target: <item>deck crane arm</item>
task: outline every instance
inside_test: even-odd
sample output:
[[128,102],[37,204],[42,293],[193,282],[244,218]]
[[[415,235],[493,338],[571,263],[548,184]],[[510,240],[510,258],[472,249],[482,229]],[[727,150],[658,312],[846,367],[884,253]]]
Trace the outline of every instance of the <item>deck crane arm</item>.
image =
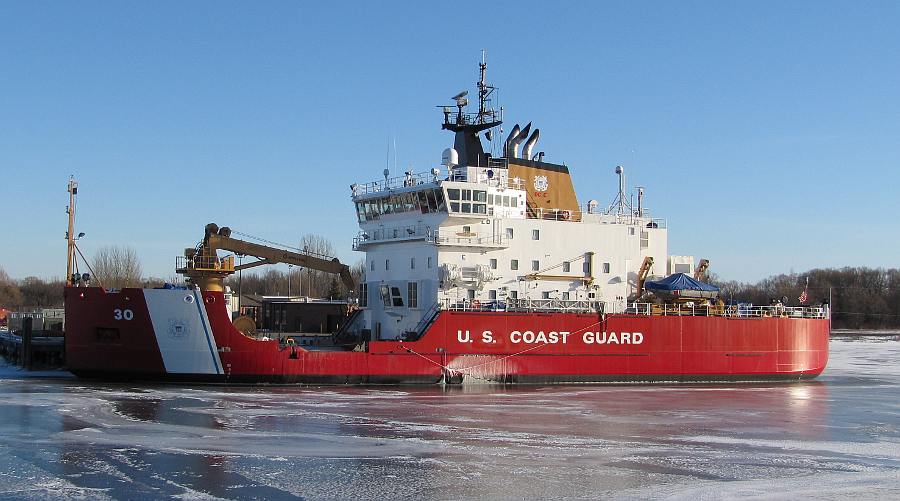
[[[186,252],[187,264],[178,271],[192,278],[210,275],[228,275],[240,270],[266,264],[284,263],[339,275],[347,290],[353,292],[354,286],[349,267],[341,263],[338,259],[306,252],[296,252],[231,238],[231,230],[227,227],[219,228],[214,222],[206,225],[204,239],[196,250],[192,249],[190,253]],[[223,260],[218,260],[217,250],[229,251],[237,254],[258,257],[259,261],[237,266],[233,266],[233,259],[228,265],[222,266]]]
[[636,289],[630,300],[635,301],[642,296],[644,289],[644,284],[654,262],[653,256],[646,256],[643,261],[637,276]]
[[708,259],[701,259],[694,273],[694,279],[699,281],[703,280],[708,269],[710,263]]

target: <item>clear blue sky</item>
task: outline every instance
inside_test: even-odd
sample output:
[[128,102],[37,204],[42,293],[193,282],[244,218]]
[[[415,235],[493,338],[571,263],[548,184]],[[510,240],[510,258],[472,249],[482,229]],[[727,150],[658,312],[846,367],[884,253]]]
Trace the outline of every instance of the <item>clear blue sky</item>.
[[294,243],[306,232],[332,239],[342,260],[354,262],[363,256],[350,250],[357,227],[347,185],[380,178],[390,137],[396,138],[399,169],[429,170],[453,137],[440,129],[439,105],[463,88],[473,90],[481,48],[488,49],[489,80],[498,86],[509,127],[532,120],[542,133],[539,147],[551,161],[569,164],[581,200],[611,201],[616,191],[615,164],[626,165],[629,185],[647,186],[647,206],[670,226],[670,253],[710,258],[713,271],[725,279],[756,280],[772,274],[836,265],[900,267],[900,28],[900,3],[896,2],[529,2],[65,2],[0,2],[0,171],[3,208],[0,263],[13,278],[64,276],[66,182],[71,173],[81,182],[78,230],[88,233],[81,246],[88,255],[101,245],[126,244],[139,251],[146,275],[172,276],[175,256],[199,240],[204,224],[211,221],[276,241]]

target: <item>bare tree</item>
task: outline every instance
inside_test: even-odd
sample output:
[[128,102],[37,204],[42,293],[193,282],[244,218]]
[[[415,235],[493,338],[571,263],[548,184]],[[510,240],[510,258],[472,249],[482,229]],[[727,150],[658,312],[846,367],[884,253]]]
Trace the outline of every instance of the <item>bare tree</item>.
[[15,308],[23,305],[23,296],[19,288],[14,281],[13,282],[2,267],[0,267],[0,308]]
[[133,248],[126,246],[104,246],[97,250],[93,259],[93,269],[96,279],[106,288],[140,287],[142,283],[142,268],[136,252]]
[[[300,273],[300,279],[303,280],[303,294],[313,297],[327,297],[332,290],[332,275],[323,271],[307,269]],[[314,234],[305,234],[300,241],[300,248],[307,252],[320,256],[332,257],[336,254],[332,242],[320,235]]]

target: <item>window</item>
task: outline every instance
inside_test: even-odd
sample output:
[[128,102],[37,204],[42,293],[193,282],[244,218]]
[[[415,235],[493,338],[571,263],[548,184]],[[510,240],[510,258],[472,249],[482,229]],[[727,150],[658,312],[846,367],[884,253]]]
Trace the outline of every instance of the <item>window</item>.
[[432,258],[430,255],[427,259],[427,268],[431,269],[432,267]]
[[370,270],[373,271],[375,270],[375,262],[373,259],[370,263]]
[[471,226],[463,226],[462,228],[462,232],[465,233],[471,233]]
[[496,300],[497,298],[497,291],[495,290],[489,290],[489,299],[492,300]]
[[461,212],[466,213],[471,213],[472,211],[471,207],[471,203],[466,202],[461,204]]
[[509,239],[513,239],[514,237],[514,232],[513,228],[506,228],[506,238]]
[[385,262],[385,269],[386,271],[390,270],[390,263],[389,259],[386,259]]
[[460,200],[460,190],[458,189],[447,189],[447,195],[449,200]]
[[417,282],[408,282],[407,300],[407,304],[409,308],[417,308],[418,299],[417,296]]
[[641,231],[640,241],[640,245],[641,249],[645,249],[649,247],[649,233],[645,231]]
[[518,270],[518,264],[519,266],[518,260],[514,259],[510,261],[510,269],[513,270]]
[[514,290],[513,290],[509,292],[509,297],[512,299],[517,299],[518,297],[518,292]]
[[532,229],[532,240],[539,240],[540,238],[540,232],[538,229],[534,229],[533,231]]
[[566,261],[562,263],[562,270],[567,273],[570,272],[570,262]]
[[602,272],[607,274],[610,273],[610,263],[607,262],[602,264]]
[[493,205],[494,203],[494,195],[492,194],[488,194],[487,198],[487,202],[489,205]]
[[415,269],[415,257],[411,257],[410,260],[410,269]]
[[473,289],[468,289],[467,292],[467,298],[470,300],[474,300],[475,298],[475,290]]
[[392,304],[395,307],[403,307],[403,300],[401,296],[399,287],[390,287]]
[[497,269],[497,259],[490,259],[489,264],[490,262],[490,268],[493,269]]
[[542,299],[550,299],[550,292],[548,291],[544,291],[540,294],[542,295]]
[[473,200],[477,202],[483,202],[481,203],[487,202],[487,195],[486,191],[483,191],[477,190],[475,191],[474,192],[474,196]]
[[629,228],[629,233],[630,235],[634,235],[636,234],[634,226]]
[[515,208],[517,205],[518,197],[514,196],[512,196],[510,202],[511,202],[510,206]]
[[391,307],[391,299],[389,287],[383,284],[379,288],[381,297],[385,308]]
[[367,283],[361,283],[359,286],[359,307],[367,307],[368,301],[368,288]]
[[462,196],[461,199],[465,201],[471,201],[472,199],[472,190],[468,190],[466,189],[461,191]]
[[538,260],[532,260],[532,266],[531,264],[532,271],[539,271],[540,269],[540,264]]
[[563,292],[562,295],[562,300],[568,301],[569,299],[570,301],[570,293],[568,292]]

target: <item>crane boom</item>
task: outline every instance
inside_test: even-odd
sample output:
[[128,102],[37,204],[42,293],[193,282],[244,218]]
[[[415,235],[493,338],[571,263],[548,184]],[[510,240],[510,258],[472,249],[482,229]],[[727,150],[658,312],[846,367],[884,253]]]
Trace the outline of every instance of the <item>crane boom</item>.
[[[353,292],[354,286],[349,267],[341,263],[338,259],[307,252],[297,252],[232,238],[230,228],[226,227],[219,228],[215,223],[206,224],[204,239],[197,248],[186,248],[183,265],[180,260],[176,271],[187,276],[204,290],[222,290],[223,279],[237,271],[266,264],[284,263],[339,275],[347,290]],[[260,260],[251,263],[234,266],[233,256],[218,258],[217,250],[229,251],[236,254],[256,257]]]

